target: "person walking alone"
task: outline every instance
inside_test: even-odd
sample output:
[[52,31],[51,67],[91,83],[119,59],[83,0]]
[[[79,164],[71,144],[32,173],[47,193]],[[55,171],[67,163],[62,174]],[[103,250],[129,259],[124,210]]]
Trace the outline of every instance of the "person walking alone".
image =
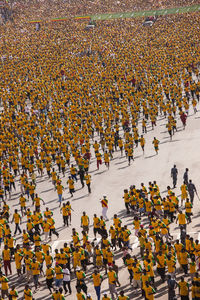
[[102,205],[102,215],[105,220],[109,220],[107,216],[108,204],[108,200],[106,196],[103,196],[103,199],[100,201]]
[[176,166],[175,164],[171,170],[171,175],[173,182],[173,187],[176,188],[177,180],[178,171]]

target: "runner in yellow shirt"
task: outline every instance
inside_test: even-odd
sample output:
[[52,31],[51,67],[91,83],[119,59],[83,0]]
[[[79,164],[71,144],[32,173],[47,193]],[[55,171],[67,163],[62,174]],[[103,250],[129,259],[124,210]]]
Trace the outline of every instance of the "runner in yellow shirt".
[[33,299],[32,294],[32,292],[28,284],[25,285],[24,294],[24,299],[27,300],[32,300]]
[[142,134],[139,140],[140,144],[140,145],[142,149],[144,155],[144,153],[145,139],[144,138]]
[[85,179],[87,187],[88,187],[88,192],[90,195],[91,191],[91,175],[87,174],[89,173],[87,171],[85,174],[84,180]]
[[154,143],[154,147],[156,154],[158,154],[159,146],[159,142],[160,144],[159,140],[157,140],[154,136],[154,139],[152,143],[153,145]]
[[75,193],[74,185],[74,181],[70,175],[68,178],[68,179],[67,183],[69,187],[69,191],[71,195],[72,198],[73,196],[74,191]]

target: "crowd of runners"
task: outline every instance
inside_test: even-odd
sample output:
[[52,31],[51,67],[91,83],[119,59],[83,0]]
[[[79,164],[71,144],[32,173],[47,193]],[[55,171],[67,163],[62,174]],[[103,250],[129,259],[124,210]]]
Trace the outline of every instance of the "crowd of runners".
[[[145,156],[146,136],[157,127],[157,120],[163,118],[170,142],[177,131],[185,129],[189,112],[196,115],[198,106],[200,87],[199,78],[199,13],[160,17],[152,28],[142,27],[142,20],[122,20],[99,22],[93,30],[85,31],[86,23],[69,20],[64,23],[47,23],[36,31],[34,25],[17,22],[9,24],[1,28],[1,69],[0,94],[1,115],[0,122],[0,201],[1,206],[0,223],[1,264],[0,278],[2,299],[19,299],[15,275],[24,279],[24,287],[20,297],[26,300],[34,299],[34,294],[41,290],[41,279],[45,279],[45,289],[50,298],[57,300],[70,299],[127,300],[129,291],[135,291],[135,297],[143,296],[147,300],[153,300],[159,286],[163,283],[167,286],[169,300],[174,300],[179,293],[181,300],[200,299],[200,277],[198,271],[200,267],[200,243],[187,233],[187,225],[193,221],[193,206],[198,197],[197,190],[190,177],[188,168],[184,172],[182,185],[176,191],[178,171],[176,165],[171,169],[172,184],[167,187],[167,193],[161,195],[158,183],[154,181],[138,186],[122,187],[124,194],[125,216],[132,216],[132,224],[128,225],[115,213],[109,226],[107,214],[109,207],[109,199],[104,195],[98,204],[102,206],[102,215],[94,214],[93,220],[88,219],[87,211],[79,210],[81,228],[73,223],[73,207],[71,203],[78,186],[92,194],[92,178],[90,172],[91,165],[95,162],[97,170],[112,167],[113,158],[119,153],[127,158],[127,165],[134,165],[135,153],[141,148]],[[39,191],[38,186],[41,179],[51,182],[53,188],[57,193],[57,213],[63,217],[63,230],[70,225],[72,230],[62,248],[51,250],[51,242],[55,235],[59,241],[58,225],[54,219],[55,212],[46,205],[46,200]],[[121,286],[120,277],[121,267],[115,262],[118,255],[123,261],[122,268],[127,270],[129,277],[128,288]],[[160,139],[156,135],[150,143],[156,154],[159,154]],[[140,250],[133,254],[131,239],[134,234],[138,238]],[[180,228],[180,238],[176,240],[170,232],[176,222]],[[104,280],[108,281],[108,292],[101,293],[101,285]],[[66,202],[63,198],[64,191],[68,191],[70,196]],[[18,205],[13,206],[13,201],[17,194]],[[92,288],[96,293],[96,299],[90,295]],[[76,281],[75,288],[71,286],[71,281]],[[184,275],[178,280],[176,279],[178,274]],[[176,197],[181,191],[181,198]]]

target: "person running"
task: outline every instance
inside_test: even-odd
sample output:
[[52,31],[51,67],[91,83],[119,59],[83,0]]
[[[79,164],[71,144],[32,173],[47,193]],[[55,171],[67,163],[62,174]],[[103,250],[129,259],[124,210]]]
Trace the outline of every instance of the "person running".
[[109,154],[106,150],[104,153],[104,161],[107,168],[109,169],[110,163],[110,159]]
[[90,277],[93,281],[95,291],[97,296],[97,300],[100,300],[101,290],[101,284],[103,280],[103,277],[102,276],[96,268],[93,273]]
[[33,300],[31,288],[30,288],[29,284],[27,284],[25,285],[24,294],[24,299],[27,300]]
[[129,167],[132,159],[134,162],[133,152],[133,148],[131,147],[130,146],[127,150],[128,160]]
[[86,214],[86,212],[83,212],[83,214],[81,218],[81,227],[82,227],[84,232],[88,233],[89,232],[89,228],[90,222],[89,218]]
[[32,272],[33,280],[35,288],[35,292],[34,290],[35,293],[40,285],[39,281],[40,269],[40,263],[35,259],[37,258],[33,258],[30,268]]
[[125,296],[125,293],[123,289],[121,292],[120,290],[119,297],[116,299],[121,300],[129,300],[130,299],[129,296]]
[[185,281],[183,276],[181,276],[181,280],[178,283],[179,294],[181,298],[181,300],[189,300],[189,286],[188,282]]
[[144,155],[145,140],[145,139],[142,134],[139,140],[140,144],[140,145],[142,149]]
[[8,273],[8,269],[10,273],[10,275],[12,275],[11,262],[11,251],[8,247],[8,245],[5,245],[3,251],[2,250],[2,255],[4,266],[5,274],[7,277]]
[[52,268],[50,264],[48,266],[47,264],[46,275],[46,280],[47,288],[49,289],[50,293],[51,295],[52,293],[53,288],[54,290],[53,284],[54,276],[55,272],[53,268]]
[[85,179],[87,187],[88,187],[88,192],[90,195],[91,191],[91,175],[87,174],[89,173],[87,171],[84,178]]
[[56,186],[56,188],[58,196],[59,208],[61,206],[62,200],[63,196],[62,198],[64,188],[61,184],[60,181]]
[[118,296],[118,294],[116,290],[116,283],[117,277],[116,272],[111,268],[113,267],[109,267],[108,273],[107,275],[108,277],[109,289],[111,296],[112,299],[114,299],[114,294],[117,298]]
[[85,279],[86,275],[85,274],[80,268],[81,267],[77,267],[76,276],[77,280],[76,287],[78,290],[78,287],[81,291],[82,289],[84,293],[87,294],[87,288],[88,290],[86,283],[85,284]]
[[14,235],[18,234],[17,233],[18,230],[20,235],[22,232],[20,226],[19,226],[21,222],[21,218],[20,214],[19,214],[17,209],[15,209],[15,211],[13,215],[13,218],[11,222],[12,224],[14,220],[15,224],[15,228]]
[[108,200],[106,196],[103,196],[103,199],[100,201],[102,206],[102,214],[103,218],[107,221],[109,220],[107,216],[108,206]]
[[14,300],[16,300],[18,298],[18,294],[17,290],[16,290],[14,285],[13,285],[9,293],[9,299]]
[[53,216],[49,215],[47,221],[48,224],[50,224],[49,236],[51,240],[52,233],[57,236],[58,239],[59,235],[55,228],[55,220],[51,217]]
[[6,295],[9,299],[9,289],[8,278],[4,275],[3,274],[1,270],[0,273],[0,277],[1,289],[1,293],[3,300]]
[[154,137],[154,139],[152,143],[154,146],[154,147],[156,154],[158,154],[159,146],[159,142],[160,144],[159,140]]
[[66,265],[64,265],[63,268],[63,287],[66,295],[69,291],[70,296],[72,294],[71,285],[71,279],[70,270],[68,269]]
[[183,112],[181,112],[180,118],[183,125],[183,129],[185,130],[186,125],[187,115]]
[[69,191],[71,195],[72,198],[75,191],[74,186],[74,181],[72,177],[70,176],[69,175],[67,183],[69,187]]

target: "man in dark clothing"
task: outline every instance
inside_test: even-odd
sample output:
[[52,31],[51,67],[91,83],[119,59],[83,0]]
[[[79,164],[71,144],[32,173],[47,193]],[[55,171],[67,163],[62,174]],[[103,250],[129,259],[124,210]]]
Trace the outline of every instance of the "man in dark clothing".
[[184,228],[185,227],[181,225],[180,228],[180,238],[181,242],[185,247],[186,234],[187,236],[186,229]]
[[176,167],[176,165],[174,165],[174,166],[171,170],[171,176],[173,180],[173,187],[175,188],[177,183],[177,179],[178,171]]
[[168,275],[168,281],[167,279],[168,289],[168,300],[173,300],[176,295],[175,294],[175,290],[177,286],[177,281],[176,283],[175,279],[171,278],[171,275]]
[[79,173],[80,179],[82,185],[82,189],[83,188],[85,184],[84,183],[85,172],[83,168],[81,168],[78,173]]
[[183,180],[186,185],[188,185],[188,173],[189,169],[187,167],[183,176]]
[[192,180],[189,180],[188,189],[189,194],[191,203],[193,204],[194,197],[194,193],[197,193],[195,185],[192,183]]

